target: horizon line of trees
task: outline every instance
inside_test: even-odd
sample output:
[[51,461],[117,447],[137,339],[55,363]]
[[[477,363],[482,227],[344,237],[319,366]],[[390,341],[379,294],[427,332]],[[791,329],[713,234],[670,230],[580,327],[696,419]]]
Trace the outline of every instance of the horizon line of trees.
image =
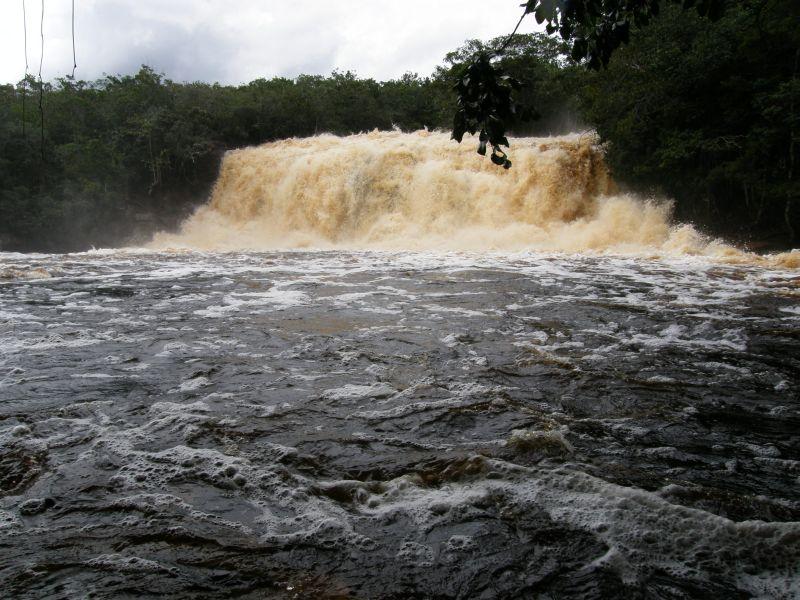
[[[156,230],[176,227],[197,205],[204,202],[216,177],[221,156],[228,149],[292,137],[304,137],[320,133],[347,134],[378,129],[447,129],[452,118],[451,78],[468,52],[464,49],[448,54],[442,67],[426,78],[410,72],[397,79],[381,82],[337,70],[327,76],[307,75],[256,79],[240,86],[195,82],[179,83],[145,65],[134,75],[107,75],[90,82],[66,77],[44,83],[43,136],[40,140],[41,117],[32,92],[39,86],[32,76],[16,85],[0,85],[0,250],[68,251],[141,242]],[[552,118],[526,124],[523,133],[537,136],[569,130],[575,108],[574,95],[567,88],[550,39],[541,34],[519,35],[514,42],[518,52],[507,60],[519,62],[519,69],[545,83],[529,90],[530,100],[546,108]],[[28,106],[22,110],[26,93]]]

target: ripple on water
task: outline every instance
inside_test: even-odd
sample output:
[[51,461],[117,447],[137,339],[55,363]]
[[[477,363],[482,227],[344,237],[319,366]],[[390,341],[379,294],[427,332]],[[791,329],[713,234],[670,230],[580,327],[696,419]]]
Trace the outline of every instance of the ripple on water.
[[53,278],[0,280],[0,545],[14,550],[0,568],[2,586],[17,598],[69,595],[257,595],[269,597],[380,597],[515,598],[521,595],[556,597],[795,597],[800,594],[799,401],[797,306],[793,272],[720,264],[696,257],[662,260],[561,255],[303,252],[235,254],[98,252],[65,256],[0,254],[0,269],[45,269]]

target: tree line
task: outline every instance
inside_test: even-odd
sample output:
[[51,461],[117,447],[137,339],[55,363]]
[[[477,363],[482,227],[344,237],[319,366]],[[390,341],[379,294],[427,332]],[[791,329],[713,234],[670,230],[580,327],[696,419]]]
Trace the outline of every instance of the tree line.
[[710,233],[720,233],[759,248],[800,247],[800,37],[800,4],[795,0],[728,0],[720,17],[713,22],[668,3],[648,27],[631,33],[631,42],[614,53],[607,69],[587,74],[581,92],[584,117],[608,143],[607,160],[616,177],[635,189],[664,194],[675,199],[677,218],[701,223]]
[[[447,55],[444,65],[428,78],[409,73],[398,79],[380,82],[348,72],[335,72],[327,76],[303,75],[296,78],[257,79],[242,86],[175,82],[145,65],[134,75],[107,76],[94,81],[76,81],[66,77],[44,84],[43,124],[37,105],[38,82],[32,78],[0,87],[0,250],[68,251],[142,241],[155,230],[176,226],[196,205],[204,201],[216,177],[219,161],[227,149],[297,136],[302,137],[325,132],[343,135],[363,131],[398,128],[408,131],[449,127],[452,116],[451,77],[467,54],[467,48]],[[518,38],[519,56],[511,58],[538,80],[560,78],[555,56],[542,56],[539,48],[550,42],[540,34]],[[543,106],[553,106],[553,117],[560,114],[555,105],[568,106],[573,99],[557,82],[546,82],[533,100]],[[556,125],[542,121],[525,132],[548,134]]]
[[625,32],[629,41],[611,55],[607,67],[594,72],[583,67],[590,57],[575,55],[573,43],[541,33],[484,41],[474,40],[448,54],[430,76],[406,75],[390,82],[358,77],[350,72],[255,80],[242,86],[175,82],[145,65],[134,75],[107,76],[91,82],[63,78],[44,85],[43,123],[32,94],[39,84],[32,79],[0,87],[0,249],[62,251],[139,242],[155,229],[172,227],[205,200],[225,149],[326,132],[341,134],[397,127],[404,130],[451,128],[457,101],[453,89],[477,53],[504,47],[495,64],[521,85],[514,98],[527,110],[511,116],[506,125],[513,135],[547,135],[594,127],[606,145],[609,163],[617,180],[634,191],[674,198],[678,218],[693,220],[709,232],[771,247],[796,245],[800,231],[797,168],[800,116],[798,5],[792,0],[731,1],[720,19],[712,21],[668,3],[650,26]]

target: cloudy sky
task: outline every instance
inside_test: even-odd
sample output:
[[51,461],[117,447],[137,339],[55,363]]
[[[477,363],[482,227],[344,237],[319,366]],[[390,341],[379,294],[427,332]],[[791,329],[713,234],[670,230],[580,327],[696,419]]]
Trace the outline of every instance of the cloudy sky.
[[[150,0],[76,0],[77,78],[92,79],[107,73],[133,73],[143,62],[179,81],[194,80],[240,83],[261,77],[330,73],[333,69],[354,70],[359,76],[390,79],[411,71],[427,76],[446,53],[470,38],[486,39],[511,32],[521,13],[519,0]],[[41,6],[44,1],[44,46],[43,77],[47,79],[72,72],[71,0],[26,0],[29,72],[38,73],[40,54],[40,28]],[[0,0],[0,82],[11,82],[20,80],[25,68],[22,0]],[[532,18],[520,31],[531,31],[535,23]]]

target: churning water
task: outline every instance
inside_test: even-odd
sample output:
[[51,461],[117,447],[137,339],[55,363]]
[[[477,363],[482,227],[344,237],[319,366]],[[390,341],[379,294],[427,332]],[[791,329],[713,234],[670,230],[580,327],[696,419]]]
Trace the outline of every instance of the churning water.
[[[231,153],[213,197],[176,235],[159,235],[149,250],[102,251],[68,255],[0,254],[0,586],[10,597],[479,598],[792,598],[800,593],[800,283],[793,253],[760,259],[669,224],[665,207],[617,195],[594,148],[577,137],[514,146],[515,166],[508,174],[476,164],[472,149],[454,150],[437,137],[380,134],[345,141],[325,137]],[[305,244],[328,250],[269,250]],[[323,151],[303,154],[299,148],[315,144]]]

